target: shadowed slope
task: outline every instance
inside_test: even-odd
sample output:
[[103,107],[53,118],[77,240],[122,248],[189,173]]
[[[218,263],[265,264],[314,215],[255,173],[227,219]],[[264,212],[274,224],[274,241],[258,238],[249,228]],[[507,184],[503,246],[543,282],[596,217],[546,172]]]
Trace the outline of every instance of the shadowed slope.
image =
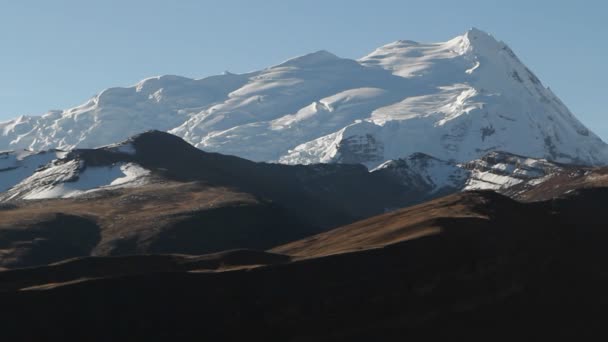
[[[66,257],[93,255],[100,256],[157,253],[178,253],[201,254],[237,248],[264,249],[315,234],[331,228],[423,200],[427,195],[422,188],[403,184],[399,179],[369,172],[362,165],[324,165],[292,166],[251,162],[237,157],[203,152],[175,136],[160,131],[151,131],[136,136],[123,143],[96,149],[80,149],[69,152],[65,157],[45,166],[29,178],[2,195],[5,200],[0,218],[0,236],[5,236],[6,246],[0,255],[0,267],[39,265],[60,260],[61,250],[53,251],[50,244],[37,258],[22,259],[7,231],[25,228],[28,221],[45,227],[49,215],[60,213],[85,217],[98,227],[100,238],[90,247],[88,240],[75,240],[73,247],[83,251],[76,254],[67,253]],[[133,183],[103,186],[87,190],[88,172],[104,172],[118,169],[117,165],[135,167],[146,171]],[[33,230],[20,244],[37,244],[44,236]],[[42,200],[18,200],[54,193],[67,194],[67,198],[49,198]],[[80,223],[70,222],[65,223],[65,229],[80,229]]]
[[[315,239],[307,239],[274,249],[288,251],[306,258],[284,263],[241,270],[205,272],[163,272],[123,275],[110,271],[113,276],[31,288],[25,291],[0,293],[0,318],[7,323],[3,336],[25,340],[40,338],[71,338],[103,341],[162,338],[233,340],[246,339],[277,341],[353,341],[449,338],[475,340],[513,340],[525,335],[541,338],[594,338],[606,336],[602,313],[608,302],[606,270],[608,257],[605,247],[608,235],[605,225],[608,215],[598,209],[608,198],[607,189],[589,189],[547,202],[520,203],[490,192],[478,192],[455,195],[419,206],[418,210],[385,215],[323,234],[328,249],[319,248]],[[435,227],[432,234],[412,235],[412,228]],[[42,277],[38,284],[43,286],[47,278]],[[35,269],[28,277],[37,277]],[[366,234],[370,240],[357,237]]]
[[456,194],[404,209],[377,216],[298,241],[272,249],[275,251],[301,257],[313,257],[372,248],[379,248],[388,245],[425,236],[441,233],[443,229],[441,219],[446,218],[472,222],[477,220],[487,221],[490,217],[480,208],[486,200],[484,196],[492,196],[507,202],[515,203],[494,193],[478,193]]
[[107,257],[90,257],[71,259],[48,265],[36,267],[18,269],[0,272],[0,291],[12,291],[35,287],[59,286],[63,283],[88,279],[114,277],[127,275],[163,272],[208,271],[224,270],[247,267],[255,267],[288,262],[290,257],[282,255],[250,250],[231,250],[212,254],[196,256],[178,255],[150,255]]

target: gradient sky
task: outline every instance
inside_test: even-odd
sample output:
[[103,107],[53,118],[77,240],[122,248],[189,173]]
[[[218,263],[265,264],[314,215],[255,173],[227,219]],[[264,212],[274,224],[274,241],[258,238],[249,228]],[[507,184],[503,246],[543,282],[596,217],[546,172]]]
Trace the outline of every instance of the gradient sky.
[[518,55],[570,108],[587,125],[608,142],[608,124],[605,100],[608,93],[608,24],[606,20],[608,5],[606,1],[548,1],[486,0],[432,1],[350,0],[346,1],[232,0],[210,1],[170,0],[102,0],[0,1],[0,121],[24,114],[41,114],[50,109],[63,109],[75,106],[107,87],[131,85],[146,77],[164,74],[174,74],[197,78],[228,71],[239,73],[267,67],[294,56],[325,49],[343,57],[358,58],[391,41],[406,39],[427,42],[444,41],[461,34],[471,27],[477,27],[508,43]]

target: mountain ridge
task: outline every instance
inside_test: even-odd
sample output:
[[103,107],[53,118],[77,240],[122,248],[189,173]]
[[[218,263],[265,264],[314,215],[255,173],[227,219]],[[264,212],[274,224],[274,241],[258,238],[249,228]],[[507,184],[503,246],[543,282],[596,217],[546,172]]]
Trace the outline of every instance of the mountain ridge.
[[[251,161],[234,156],[200,150],[179,137],[165,132],[153,130],[136,135],[122,142],[91,149],[76,149],[69,151],[52,150],[35,153],[26,151],[12,153],[4,152],[0,157],[6,159],[0,166],[9,166],[0,169],[4,192],[0,192],[0,202],[94,196],[98,192],[132,187],[136,188],[164,180],[183,182],[202,181],[213,186],[227,186],[248,191],[264,192],[280,183],[286,187],[319,178],[343,175],[339,177],[362,177],[382,188],[400,189],[404,197],[417,194],[412,203],[460,191],[490,189],[514,196],[563,173],[579,174],[592,169],[582,166],[561,164],[500,151],[489,152],[480,158],[461,163],[443,160],[420,152],[395,160],[390,160],[369,171],[361,164],[338,164],[286,165]],[[402,199],[395,202],[401,205],[410,203]]]
[[[482,158],[461,165],[420,153],[385,163],[370,172],[361,164],[286,165],[251,161],[237,157],[201,151],[179,137],[161,131],[149,131],[135,136],[121,143],[94,149],[76,149],[59,154],[53,150],[43,156],[57,157],[43,165],[36,165],[40,154],[27,154],[14,169],[0,169],[0,180],[8,171],[23,177],[0,196],[0,267],[9,268],[43,264],[71,257],[161,253],[201,254],[236,248],[264,249],[359,220],[447,195],[470,190],[493,190],[517,199],[532,201],[547,194],[555,196],[583,187],[602,184],[605,170],[565,165],[493,151]],[[550,190],[535,191],[539,187]]]
[[0,149],[30,148],[34,150],[92,148],[121,141],[135,134],[154,129],[172,132],[202,150],[236,155],[250,160],[300,164],[343,162],[364,164],[371,169],[389,160],[403,158],[416,152],[422,152],[444,160],[466,162],[496,150],[564,163],[599,165],[608,164],[608,146],[580,122],[556,96],[521,61],[507,45],[481,30],[471,29],[462,35],[442,43],[424,43],[401,41],[390,43],[357,60],[338,57],[324,50],[293,58],[268,68],[243,74],[226,74],[197,79],[171,75],[148,78],[131,87],[106,89],[80,106],[60,111],[53,111],[38,117],[24,116],[0,124]]

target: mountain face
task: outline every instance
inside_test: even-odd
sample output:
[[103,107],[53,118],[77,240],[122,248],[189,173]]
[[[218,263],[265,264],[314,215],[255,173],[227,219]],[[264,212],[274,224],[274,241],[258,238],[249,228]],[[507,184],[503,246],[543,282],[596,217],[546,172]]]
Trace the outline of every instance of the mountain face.
[[[362,219],[464,190],[491,189],[516,198],[535,199],[538,195],[524,196],[543,184],[578,184],[600,177],[600,172],[585,168],[561,165],[502,152],[491,152],[480,159],[458,164],[418,153],[405,158],[386,162],[370,172],[362,165],[337,164],[287,165],[254,162],[232,156],[203,152],[178,137],[165,132],[148,131],[120,143],[93,149],[75,149],[68,152],[54,151],[43,153],[4,153],[6,172],[18,172],[5,185],[9,189],[0,193],[0,267],[22,267],[48,263],[72,257],[160,253],[178,253],[199,254],[237,248],[264,249]],[[552,195],[561,194],[552,185]]]
[[[215,187],[225,187],[252,194],[258,197],[286,203],[292,201],[310,205],[311,211],[302,215],[310,216],[330,208],[357,216],[382,211],[387,207],[400,207],[418,199],[422,194],[414,187],[409,187],[397,180],[371,173],[360,165],[286,165],[254,162],[237,157],[201,151],[178,137],[161,131],[150,131],[135,136],[123,142],[94,149],[75,149],[44,165],[39,166],[32,175],[21,180],[0,195],[0,201],[9,201],[96,196],[96,191],[110,190],[126,187],[136,188],[143,185],[165,181],[178,182],[198,182]],[[364,197],[376,200],[376,207],[365,203]],[[350,208],[349,203],[359,203]]]
[[276,161],[288,164],[339,163],[362,163],[372,169],[389,160],[401,159],[418,152],[456,163],[462,163],[479,158],[492,151],[501,151],[564,163],[595,165],[608,163],[608,146],[580,123],[565,106],[516,56],[508,46],[479,30],[473,29],[444,43],[425,44],[409,41],[398,41],[387,45],[358,60],[344,59],[323,51],[295,58],[263,70],[238,75],[229,73],[196,80],[175,76],[164,76],[147,79],[132,87],[107,89],[80,106],[62,111],[53,111],[40,116],[22,117],[0,124],[0,149],[33,149],[31,150],[90,148],[113,143],[150,129],[169,131],[203,150],[235,155],[255,161]]
[[[388,177],[394,177],[400,180],[406,187],[420,189],[428,194],[426,198],[433,198],[461,191],[484,190],[492,190],[518,199],[522,196],[541,184],[558,179],[563,183],[581,175],[591,173],[591,168],[554,163],[543,159],[530,158],[499,151],[493,151],[480,158],[464,163],[456,163],[442,160],[420,153],[416,153],[406,158],[388,161],[379,166],[370,172]],[[559,195],[559,191],[554,194]]]
[[[53,150],[36,153],[28,151],[2,153],[4,161],[0,170],[4,192],[0,192],[0,202],[62,198],[95,197],[99,191],[109,191],[121,188],[135,188],[165,180],[182,182],[201,181],[214,186],[226,186],[262,194],[271,194],[277,188],[283,187],[287,193],[300,186],[311,195],[320,190],[328,196],[345,201],[350,186],[370,191],[369,196],[378,195],[376,199],[387,210],[457,192],[471,190],[493,190],[509,195],[514,196],[566,172],[573,174],[585,172],[588,168],[554,163],[543,159],[535,159],[498,151],[488,153],[481,158],[462,163],[442,160],[422,153],[415,153],[405,158],[387,161],[368,173],[362,166],[340,164],[328,165],[321,164],[292,166],[268,163],[257,163],[236,157],[200,151],[178,137],[159,131],[149,131],[133,137],[123,142],[94,149],[75,149],[68,152]],[[360,181],[367,186],[362,187]]]
[[[23,178],[0,195],[0,267],[14,268],[44,264],[78,256],[105,256],[131,254],[170,253],[202,254],[237,248],[264,249],[330,229],[334,227],[419,202],[432,195],[424,184],[406,184],[399,179],[380,173],[370,173],[363,165],[324,164],[314,165],[289,165],[258,163],[232,156],[203,152],[178,137],[159,131],[150,131],[136,136],[122,143],[95,149],[75,149],[35,169],[33,173],[21,172]],[[38,159],[22,163],[34,165]]]
[[344,201],[351,195],[361,195],[348,189],[367,190],[369,196],[376,196],[376,202],[379,206],[365,215],[373,214],[382,208],[389,210],[460,191],[477,190],[493,190],[513,197],[558,176],[584,174],[589,168],[555,163],[542,159],[536,159],[499,151],[490,152],[480,158],[463,163],[442,160],[422,153],[415,153],[405,158],[387,161],[368,173],[363,167],[354,165],[295,165],[291,166],[268,163],[257,163],[236,157],[200,151],[178,137],[159,131],[149,131],[122,142],[95,149],[76,149],[66,152],[57,150],[35,153],[28,151],[4,153],[4,168],[0,170],[5,191],[0,193],[0,202],[62,198],[95,197],[100,192],[126,188],[135,188],[165,180],[183,182],[202,181],[215,186],[226,186],[272,197],[276,195],[273,189],[284,188],[286,197],[295,187],[314,196],[316,189],[337,201]]

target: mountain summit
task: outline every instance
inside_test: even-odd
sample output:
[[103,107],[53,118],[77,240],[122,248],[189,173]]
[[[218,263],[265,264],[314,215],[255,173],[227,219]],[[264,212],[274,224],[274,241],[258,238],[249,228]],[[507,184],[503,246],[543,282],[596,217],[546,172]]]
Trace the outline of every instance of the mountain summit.
[[0,124],[0,150],[27,148],[35,150],[85,148],[95,147],[121,141],[135,134],[152,129],[168,131],[204,150],[232,154],[257,161],[276,161],[289,164],[301,164],[337,162],[362,163],[370,168],[419,152],[453,162],[466,162],[497,150],[565,163],[596,165],[608,163],[608,146],[574,117],[565,105],[523,64],[509,47],[481,30],[471,29],[462,35],[442,43],[421,43],[410,41],[397,41],[379,48],[359,60],[343,59],[323,50],[293,59],[262,70],[244,74],[227,74],[198,79],[170,76],[149,78],[131,87],[107,89],[81,106],[40,116],[22,117]]

